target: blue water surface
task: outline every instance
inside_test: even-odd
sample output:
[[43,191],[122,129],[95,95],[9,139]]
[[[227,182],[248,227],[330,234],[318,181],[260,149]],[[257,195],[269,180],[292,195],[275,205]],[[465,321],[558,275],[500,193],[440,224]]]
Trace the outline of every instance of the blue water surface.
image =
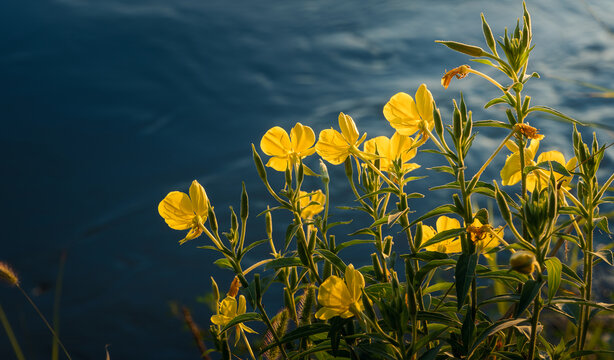
[[[454,82],[446,92],[439,84],[442,73],[469,60],[433,42],[439,38],[483,45],[479,13],[483,11],[498,36],[504,26],[513,27],[522,13],[521,1],[331,1],[109,0],[57,0],[53,1],[3,1],[0,5],[0,151],[2,155],[0,260],[9,262],[18,271],[24,287],[50,318],[60,253],[67,253],[61,305],[61,337],[75,359],[102,359],[107,343],[113,359],[197,359],[199,354],[181,320],[172,314],[169,301],[189,305],[201,327],[208,328],[210,310],[195,299],[209,291],[211,274],[225,291],[233,276],[211,264],[218,254],[195,247],[208,243],[204,237],[179,247],[183,233],[169,229],[157,213],[157,203],[171,190],[186,191],[194,178],[206,188],[222,227],[228,227],[228,205],[238,208],[241,181],[245,180],[252,206],[250,242],[264,238],[263,219],[255,216],[272,202],[258,178],[251,159],[251,143],[258,144],[262,135],[275,124],[288,129],[298,121],[319,131],[335,125],[340,110],[353,116],[360,130],[372,136],[393,134],[382,114],[383,104],[398,91],[414,92],[422,82],[428,85],[448,122],[451,102],[462,90],[475,119],[505,119],[501,109],[482,111],[482,104],[498,94],[492,86],[475,76]],[[611,89],[614,71],[614,5],[609,1],[527,1],[533,17],[535,48],[531,65],[543,78],[530,82],[531,103],[549,105],[582,121],[605,125],[597,134],[601,142],[612,143],[613,99],[591,96],[600,90],[583,86],[581,81]],[[3,286],[0,301],[29,360],[50,357],[51,335],[17,290]],[[540,149],[561,151],[570,158],[570,126],[542,117],[528,120],[547,135]],[[491,129],[480,133],[467,164],[471,168],[481,165],[505,134]],[[426,192],[429,184],[449,180],[425,169],[442,159],[423,153],[415,160],[425,165],[417,173],[431,178],[414,183],[412,191]],[[334,205],[348,205],[342,169],[330,169],[340,179],[332,184]],[[447,193],[435,193],[413,206],[418,215],[449,198]],[[8,339],[0,335],[0,359],[13,357]],[[602,178],[611,175],[614,153],[609,149],[604,160]],[[496,179],[505,157],[502,153],[484,177]],[[347,259],[363,266],[369,259],[348,252]],[[614,281],[607,277],[597,289],[611,289]],[[475,67],[504,80],[477,63]],[[254,262],[265,249],[245,261]],[[585,138],[594,130],[584,129]]]

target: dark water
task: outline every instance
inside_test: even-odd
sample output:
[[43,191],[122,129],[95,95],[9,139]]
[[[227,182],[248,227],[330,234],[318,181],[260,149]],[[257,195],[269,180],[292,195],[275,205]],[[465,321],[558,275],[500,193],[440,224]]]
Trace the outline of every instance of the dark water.
[[[209,290],[209,276],[214,274],[220,284],[227,284],[231,276],[210,264],[217,256],[194,246],[205,243],[204,239],[179,247],[181,233],[168,229],[157,213],[157,203],[171,190],[186,191],[193,178],[205,186],[222,224],[227,224],[228,204],[238,207],[241,179],[246,181],[255,216],[268,200],[251,162],[250,143],[258,144],[263,133],[276,124],[288,129],[297,121],[312,126],[316,132],[334,125],[339,111],[349,112],[368,135],[392,134],[380,111],[389,97],[399,91],[414,93],[420,83],[428,84],[445,116],[450,114],[450,99],[463,89],[475,119],[503,119],[503,112],[479,110],[495,90],[475,76],[454,83],[446,92],[438,85],[442,73],[468,60],[434,43],[437,38],[482,44],[479,15],[482,10],[498,35],[504,25],[512,28],[521,13],[521,2],[452,1],[294,2],[266,1],[112,1],[62,0],[55,1],[3,2],[0,6],[0,149],[2,156],[2,236],[0,258],[15,266],[27,291],[43,290],[35,299],[45,313],[51,313],[54,285],[60,253],[66,249],[67,257],[62,304],[62,338],[76,359],[103,359],[105,344],[111,344],[112,359],[194,359],[198,357],[190,336],[169,310],[169,300],[192,306],[197,321],[206,328],[210,312],[194,299]],[[611,126],[614,120],[613,99],[590,97],[596,90],[579,85],[576,81],[612,88],[614,69],[614,7],[610,1],[549,1],[528,1],[534,20],[534,52],[532,68],[543,76],[528,89],[534,103],[547,104],[581,120]],[[29,359],[49,358],[50,335],[14,289],[0,287],[0,300]],[[570,157],[569,126],[542,118],[530,119],[547,137],[541,150],[559,149]],[[477,166],[500,141],[500,133],[488,132],[477,141],[469,166]],[[262,219],[252,216],[251,241],[263,238]],[[13,354],[6,337],[0,337],[0,359]],[[603,177],[612,172],[613,151],[606,153]],[[598,131],[602,142],[612,142],[612,131]],[[332,187],[339,194],[346,188],[342,178]],[[431,156],[416,159],[428,168]],[[445,194],[435,193],[432,202],[443,201]],[[416,191],[426,191],[425,181],[416,184]],[[486,176],[498,178],[497,165]]]

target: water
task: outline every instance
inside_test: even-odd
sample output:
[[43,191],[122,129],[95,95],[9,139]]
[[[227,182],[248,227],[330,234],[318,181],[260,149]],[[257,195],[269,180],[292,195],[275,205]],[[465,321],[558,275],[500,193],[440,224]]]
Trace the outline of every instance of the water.
[[[168,301],[177,301],[193,308],[196,321],[206,328],[210,312],[194,299],[209,290],[209,276],[213,273],[220,284],[227,284],[231,276],[210,264],[217,257],[211,252],[194,248],[205,239],[179,247],[176,242],[184,235],[167,227],[157,213],[157,203],[171,190],[186,191],[192,179],[198,179],[206,188],[222,224],[227,224],[228,205],[238,206],[241,181],[245,179],[252,202],[252,241],[263,238],[263,219],[254,217],[268,201],[251,162],[250,143],[258,144],[265,131],[276,124],[288,129],[297,121],[312,126],[316,132],[335,125],[338,111],[349,113],[369,136],[392,134],[380,111],[388,98],[400,90],[414,93],[420,83],[427,83],[444,115],[449,120],[451,98],[463,89],[476,119],[504,119],[500,110],[480,111],[481,106],[496,92],[476,76],[454,82],[446,92],[438,84],[443,72],[468,61],[434,42],[437,38],[483,44],[478,14],[483,11],[498,36],[503,26],[512,27],[521,13],[521,2],[383,1],[364,3],[315,1],[291,4],[272,1],[115,1],[59,0],[24,3],[4,1],[0,7],[0,116],[3,125],[0,133],[3,243],[0,257],[18,270],[25,289],[36,292],[35,300],[46,314],[51,314],[54,284],[60,252],[67,251],[61,319],[61,337],[76,359],[102,359],[105,344],[110,344],[112,358],[190,359],[198,354],[180,320],[171,316]],[[614,6],[606,0],[586,2],[552,0],[528,3],[534,22],[534,53],[531,67],[543,76],[529,87],[534,103],[549,105],[581,120],[612,126],[612,99],[590,97],[594,91],[573,81],[581,81],[610,88],[614,69]],[[28,358],[47,358],[50,350],[50,335],[14,289],[0,289],[2,303]],[[569,126],[536,117],[530,121],[548,135],[541,150],[559,149],[569,158]],[[468,166],[476,166],[498,142],[500,135],[496,130],[478,139]],[[613,152],[607,151],[603,176],[612,172]],[[0,353],[12,357],[9,342],[1,338]],[[599,131],[601,141],[612,142],[611,131]],[[332,187],[340,195],[346,187],[341,180]],[[417,161],[428,164],[436,158],[423,155]],[[497,165],[485,176],[498,179]],[[444,201],[447,196],[435,193],[432,202]],[[414,185],[424,192],[427,182]]]

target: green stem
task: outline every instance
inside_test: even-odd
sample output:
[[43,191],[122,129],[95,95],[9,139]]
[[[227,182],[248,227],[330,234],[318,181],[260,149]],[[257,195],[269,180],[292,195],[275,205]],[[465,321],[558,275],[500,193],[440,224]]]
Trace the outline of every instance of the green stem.
[[529,347],[529,353],[528,360],[533,360],[535,356],[536,351],[537,329],[540,314],[542,306],[541,296],[538,294],[534,301],[534,309],[531,324],[531,335]]

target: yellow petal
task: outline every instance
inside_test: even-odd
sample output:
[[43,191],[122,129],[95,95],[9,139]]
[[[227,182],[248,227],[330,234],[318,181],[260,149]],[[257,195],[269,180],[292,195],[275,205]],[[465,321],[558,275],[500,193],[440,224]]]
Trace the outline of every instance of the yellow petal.
[[240,294],[239,298],[237,310],[237,315],[240,315],[245,313],[246,311],[246,300],[244,296]]
[[222,300],[218,307],[218,312],[223,315],[233,318],[237,315],[237,302],[235,298],[230,296],[227,296],[226,298]]
[[276,126],[266,132],[261,141],[260,146],[263,152],[267,155],[272,156],[285,157],[292,149],[290,139],[286,131],[282,127]]
[[389,121],[391,126],[397,130],[402,135],[411,135],[420,129],[420,116],[416,105],[412,97],[406,93],[400,92],[393,96],[384,107],[383,111],[385,118]]
[[347,285],[352,302],[356,302],[361,298],[362,292],[363,287],[364,289],[365,283],[364,278],[362,274],[357,270],[355,270],[353,265],[349,264],[346,268],[344,276],[345,277],[345,281]]
[[354,145],[359,137],[359,133],[355,124],[351,116],[345,114],[341,112],[338,117],[339,125],[341,133],[349,145]]
[[[302,154],[314,145],[315,141],[315,135],[313,131],[310,127],[302,125],[301,123],[297,123],[291,131],[290,135],[290,139],[292,146],[293,151],[302,155],[303,156],[307,156],[311,154]],[[310,149],[312,155],[314,150]]]
[[463,252],[462,251],[462,245],[460,240],[458,239],[454,239],[454,240],[446,242],[445,247],[443,252],[450,254]]
[[513,153],[517,153],[518,151],[518,147],[515,141],[511,140],[508,140],[505,144],[508,149]]
[[206,193],[204,189],[198,181],[194,180],[191,185],[189,190],[190,198],[193,208],[194,212],[201,217],[206,218],[208,214],[208,210],[209,202]]
[[327,307],[339,309],[346,311],[349,307],[352,301],[346,283],[340,278],[334,275],[332,275],[325,280],[321,285],[319,289],[317,298],[320,305]]
[[538,156],[537,162],[538,164],[542,162],[548,161],[552,162],[553,161],[557,162],[565,166],[566,162],[563,154],[558,151],[550,151],[542,153]]
[[305,219],[310,219],[314,216],[321,212],[324,208],[323,206],[325,202],[325,196],[320,189],[315,192],[315,193],[310,196],[307,196],[308,192],[300,191],[300,195],[301,217]]
[[315,147],[318,154],[325,160],[334,165],[342,164],[349,155],[350,146],[341,134],[335,130],[331,129],[326,129],[319,133],[319,139]]
[[506,186],[509,185],[513,185],[521,181],[522,176],[521,172],[520,159],[520,155],[516,153],[508,156],[504,166],[500,173],[502,180],[502,185]]
[[436,224],[437,232],[441,232],[447,230],[456,229],[461,228],[460,223],[457,219],[452,218],[445,216],[440,216],[437,220]]
[[536,139],[532,139],[534,140],[531,140],[530,144],[526,150],[525,155],[525,161],[532,160],[533,160],[536,154],[539,147],[540,140]]
[[[423,225],[421,226],[422,232],[422,243],[426,242],[435,236],[436,232],[435,231],[431,226]],[[436,250],[436,247],[432,247],[434,246],[432,245],[424,249],[431,251]]]
[[158,209],[160,216],[164,218],[169,227],[176,230],[185,230],[191,228],[192,222],[195,215],[192,206],[192,204],[187,194],[182,192],[174,191],[168,194],[159,204]]
[[193,227],[188,233],[186,236],[186,237],[179,241],[179,244],[182,244],[193,239],[198,237],[202,234],[202,230],[201,229],[197,227]]
[[369,140],[365,142],[364,149],[366,153],[377,155],[375,159],[379,159],[379,168],[387,172],[391,163],[389,155],[390,144],[390,140],[385,136],[380,136]]
[[273,157],[271,157],[268,161],[266,165],[267,166],[272,168],[277,171],[286,171],[286,170],[290,165],[291,167],[291,162],[289,158]]
[[321,320],[327,320],[331,318],[339,315],[343,313],[345,311],[342,311],[335,309],[327,307],[322,307],[316,312],[315,317]]
[[220,314],[216,315],[212,315],[210,319],[213,324],[220,326],[224,326],[233,318],[223,315],[218,315]]
[[416,93],[416,104],[419,114],[422,119],[426,124],[430,130],[434,127],[433,110],[433,105],[434,101],[431,92],[427,88],[425,84],[422,84],[419,88]]

